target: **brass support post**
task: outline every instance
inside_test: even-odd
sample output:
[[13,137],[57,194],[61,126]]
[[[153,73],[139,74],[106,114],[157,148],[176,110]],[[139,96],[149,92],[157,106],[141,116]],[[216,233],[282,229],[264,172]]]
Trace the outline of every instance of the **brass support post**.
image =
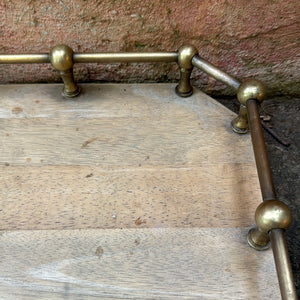
[[244,134],[248,132],[248,121],[247,108],[242,104],[240,104],[239,112],[237,117],[236,118],[232,120],[231,125],[232,130],[236,133],[240,134]]
[[178,51],[178,62],[180,69],[180,77],[179,84],[176,86],[175,91],[178,96],[183,97],[188,97],[192,95],[193,91],[193,89],[190,83],[190,76],[193,68],[192,61],[193,57],[198,53],[197,49],[193,46],[182,46]]
[[63,95],[70,98],[77,96],[80,92],[79,88],[76,84],[73,77],[73,50],[69,47],[65,45],[58,45],[51,49],[50,54],[50,61],[54,68],[59,71],[60,74],[64,83]]
[[240,108],[238,116],[231,122],[231,126],[233,131],[240,134],[243,134],[248,132],[248,118],[247,114],[246,103],[248,99],[254,99],[259,101],[260,102],[265,98],[266,92],[264,85],[259,81],[254,79],[249,79],[242,83],[238,88],[237,97],[240,103]]

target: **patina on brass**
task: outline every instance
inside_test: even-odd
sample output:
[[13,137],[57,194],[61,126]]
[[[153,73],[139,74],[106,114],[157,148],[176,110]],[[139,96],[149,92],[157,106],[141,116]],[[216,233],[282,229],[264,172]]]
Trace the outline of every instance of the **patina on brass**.
[[[297,295],[292,272],[284,236],[284,232],[290,225],[292,221],[291,213],[287,205],[277,200],[267,153],[258,108],[258,101],[262,101],[264,96],[259,90],[265,91],[259,88],[257,92],[253,93],[249,91],[248,97],[241,98],[242,104],[246,104],[253,147],[258,174],[263,200],[264,202],[258,206],[255,216],[257,227],[250,230],[248,234],[248,244],[256,250],[265,250],[271,244],[275,261],[282,299],[287,300],[297,300]],[[249,97],[255,97],[259,97],[257,100],[253,99],[245,100]]]
[[49,54],[0,54],[0,64],[22,64],[41,63],[50,63],[50,61]]
[[282,297],[283,300],[298,300],[297,293],[295,287],[293,275],[288,252],[285,238],[283,229],[272,229],[270,233],[270,237],[271,241],[274,258],[279,281],[279,285]]
[[197,49],[193,46],[182,46],[178,51],[178,62],[180,69],[180,78],[179,83],[176,87],[175,90],[176,94],[180,96],[181,97],[188,97],[192,95],[193,91],[193,89],[190,83],[190,76],[193,68],[192,61],[193,57],[198,53]]
[[247,107],[242,104],[240,104],[239,113],[237,117],[231,122],[231,126],[233,131],[240,134],[244,134],[248,132],[248,124]]
[[231,122],[231,126],[233,131],[240,134],[248,133],[248,119],[246,105],[247,100],[254,99],[261,102],[265,99],[266,95],[266,91],[265,87],[262,82],[255,79],[248,79],[241,84],[238,89],[237,96],[240,103],[240,108],[238,116]]
[[[283,202],[276,200],[269,200],[264,202],[257,208],[255,217],[258,228],[256,229],[251,229],[248,234],[248,242],[250,246],[257,250],[263,250],[267,249],[271,243],[273,252],[278,278],[281,294],[283,300],[298,300],[294,282],[294,280],[285,239],[284,234],[285,230],[290,226],[292,219],[290,210]],[[268,243],[264,245],[264,240]]]
[[192,58],[192,65],[203,71],[211,76],[217,80],[229,86],[235,90],[236,91],[237,91],[241,83],[236,79],[218,68],[204,59],[199,57],[200,56],[196,55]]
[[178,56],[178,52],[144,52],[146,53],[140,52],[132,53],[122,52],[117,53],[73,53],[73,59],[74,63],[134,63],[145,62],[143,63],[150,62],[177,62]]
[[73,97],[77,96],[80,92],[79,88],[74,81],[73,74],[73,50],[69,47],[65,45],[58,45],[51,49],[50,54],[50,61],[54,68],[59,71],[60,74],[63,80],[64,84],[63,94],[67,97]]
[[257,227],[250,230],[248,234],[248,244],[257,250],[264,250],[268,248],[271,240],[278,276],[282,299],[287,300],[296,300],[297,296],[285,241],[284,232],[290,225],[292,219],[290,210],[284,203],[277,200],[266,150],[263,133],[258,110],[258,103],[266,97],[266,89],[260,81],[253,79],[247,80],[241,84],[234,78],[198,56],[198,50],[192,46],[183,46],[176,52],[130,53],[73,53],[72,49],[65,45],[57,45],[47,54],[0,54],[0,64],[29,63],[50,63],[59,71],[64,83],[64,95],[68,97],[76,97],[80,91],[74,81],[72,69],[74,63],[89,63],[93,62],[102,63],[127,62],[178,62],[180,69],[180,80],[175,92],[182,97],[191,96],[193,91],[190,82],[190,76],[194,66],[236,90],[238,99],[240,103],[240,109],[238,117],[232,121],[232,129],[238,133],[244,133],[248,131],[249,124],[262,195],[264,202],[257,208],[255,216]]
[[291,212],[287,205],[280,201],[276,200],[268,200],[261,203],[256,210],[255,214],[255,218],[257,229],[253,229],[249,231],[248,237],[248,241],[249,245],[257,250],[264,250],[268,248],[269,244],[269,232],[273,229],[288,229],[292,221],[292,217]]

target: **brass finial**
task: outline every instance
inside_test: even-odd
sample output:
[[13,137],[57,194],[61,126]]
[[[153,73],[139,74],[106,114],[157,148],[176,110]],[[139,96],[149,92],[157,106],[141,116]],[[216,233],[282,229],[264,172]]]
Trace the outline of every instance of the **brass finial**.
[[265,99],[266,95],[266,89],[264,85],[261,81],[254,79],[248,79],[242,83],[238,89],[237,96],[237,97],[239,101],[242,105],[246,106],[246,104],[247,100],[252,99],[262,102]]
[[237,96],[240,103],[240,108],[238,116],[231,122],[231,126],[234,132],[241,134],[248,133],[248,119],[246,106],[246,102],[251,99],[254,99],[261,102],[265,99],[266,95],[266,89],[264,85],[261,81],[254,79],[248,79],[241,84],[238,89]]
[[251,229],[248,234],[248,244],[252,247],[257,250],[264,250],[268,248],[270,240],[268,234],[270,230],[275,229],[288,229],[292,221],[292,217],[291,212],[288,206],[284,203],[280,201],[276,200],[269,200],[260,204],[257,208],[255,214],[255,219],[257,227],[256,229]]
[[192,87],[190,83],[190,77],[193,67],[192,62],[192,58],[198,53],[197,49],[193,46],[182,46],[178,51],[178,62],[180,69],[180,80],[178,85],[177,85],[175,90],[177,95],[181,96],[182,97],[187,97],[191,95],[192,95],[193,91]]
[[69,47],[65,45],[58,45],[51,49],[50,54],[50,61],[54,68],[59,71],[64,83],[64,87],[63,94],[67,97],[73,97],[77,96],[80,92],[79,88],[74,81],[73,74],[73,50]]

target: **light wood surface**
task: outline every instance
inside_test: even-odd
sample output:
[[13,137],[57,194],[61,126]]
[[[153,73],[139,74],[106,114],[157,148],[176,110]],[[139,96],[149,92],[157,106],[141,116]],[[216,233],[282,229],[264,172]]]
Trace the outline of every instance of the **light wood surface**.
[[265,299],[280,299],[272,252],[257,252],[249,248],[245,242],[246,229],[195,228],[175,229],[153,229],[45,231],[30,231],[6,232],[1,237],[0,250],[1,254],[0,267],[0,291],[1,299],[145,299]]
[[61,97],[61,85],[12,85],[0,87],[1,118],[0,187],[1,206],[0,217],[0,228],[7,230],[24,229],[124,228],[150,227],[234,227],[247,226],[253,222],[253,214],[261,199],[249,136],[233,134],[229,126],[234,114],[206,95],[197,90],[191,98],[179,98],[174,92],[174,85],[83,85],[83,94],[78,98],[70,100]]
[[261,201],[258,179],[249,135],[238,135],[231,132],[230,123],[235,115],[211,98],[197,90],[191,98],[179,98],[174,92],[175,84],[124,85],[86,84],[80,97],[75,99],[64,99],[61,95],[62,85],[0,85],[0,247],[0,299],[227,299],[280,299],[272,252],[257,252],[247,247],[246,234],[249,226],[253,223],[255,209]]

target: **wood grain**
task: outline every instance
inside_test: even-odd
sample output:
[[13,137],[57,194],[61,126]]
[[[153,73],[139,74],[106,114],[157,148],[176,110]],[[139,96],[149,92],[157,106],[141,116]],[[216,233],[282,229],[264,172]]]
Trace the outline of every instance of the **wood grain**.
[[235,135],[229,127],[234,114],[206,95],[197,90],[191,98],[179,98],[174,92],[175,85],[83,85],[83,93],[79,98],[70,100],[61,97],[61,85],[18,85],[0,86],[0,231],[0,299],[189,299],[280,299],[272,252],[256,252],[248,247],[246,241],[247,227],[253,222],[255,209],[261,201],[258,179],[249,135]]
[[155,229],[150,229],[46,231],[24,231],[4,233],[0,238],[0,294],[2,299],[168,299],[280,299],[274,265],[271,251],[259,252],[249,248],[245,242],[246,229],[195,228],[177,229]]
[[[60,95],[60,85],[46,85],[34,87],[23,86],[0,86],[1,120],[1,127],[0,131],[1,145],[0,162],[5,163],[22,165],[28,162],[40,165],[41,161],[45,164],[56,165],[76,165],[137,166],[146,160],[149,165],[176,165],[197,164],[206,161],[216,163],[253,163],[253,155],[249,136],[239,136],[233,133],[230,127],[230,122],[234,114],[201,92],[196,90],[194,95],[190,98],[179,98],[173,91],[174,85],[142,85],[138,89],[137,85],[100,85],[84,85],[85,93],[76,100],[64,100]],[[226,151],[220,151],[226,144]]]
[[107,169],[98,167],[78,166],[53,166],[33,167],[10,166],[0,168],[0,192],[2,211],[0,211],[0,228],[7,230],[24,229],[109,228],[154,227],[240,227],[249,226],[253,221],[255,209],[260,198],[260,193],[257,183],[256,171],[253,165],[245,164],[202,164],[195,167],[161,167],[143,166],[139,168]]
[[1,120],[0,185],[1,208],[0,215],[0,228],[7,230],[28,229],[122,228],[143,227],[234,227],[247,226],[253,222],[253,214],[261,198],[249,136],[238,136],[228,127],[234,114],[197,89],[191,98],[179,98],[174,92],[174,85],[84,85],[84,94],[74,100],[62,99],[60,85],[0,86]]

